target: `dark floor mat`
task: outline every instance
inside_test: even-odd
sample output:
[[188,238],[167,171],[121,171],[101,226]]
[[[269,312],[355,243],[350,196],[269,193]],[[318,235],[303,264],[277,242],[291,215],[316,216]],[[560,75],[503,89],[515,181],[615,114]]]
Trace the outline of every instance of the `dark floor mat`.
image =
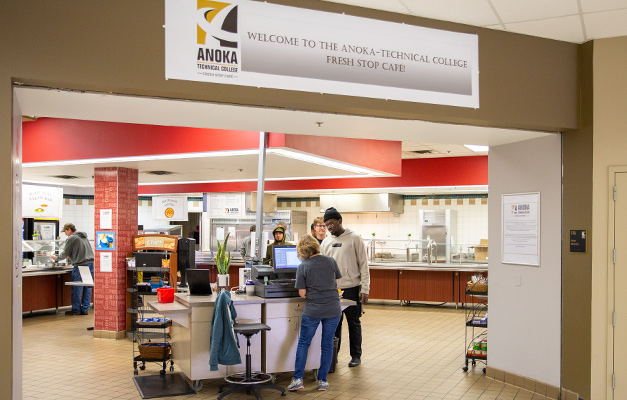
[[174,373],[170,374],[132,377],[142,398],[145,399],[172,396],[191,394],[195,394],[196,393],[180,373]]

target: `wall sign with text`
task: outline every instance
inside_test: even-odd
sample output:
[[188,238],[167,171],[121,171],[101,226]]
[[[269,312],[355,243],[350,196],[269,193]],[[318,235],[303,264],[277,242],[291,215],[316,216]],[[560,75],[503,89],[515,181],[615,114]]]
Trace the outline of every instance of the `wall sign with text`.
[[254,1],[234,0],[223,2],[204,0],[165,0],[165,78],[334,94],[479,108],[478,36],[327,12],[316,11]]

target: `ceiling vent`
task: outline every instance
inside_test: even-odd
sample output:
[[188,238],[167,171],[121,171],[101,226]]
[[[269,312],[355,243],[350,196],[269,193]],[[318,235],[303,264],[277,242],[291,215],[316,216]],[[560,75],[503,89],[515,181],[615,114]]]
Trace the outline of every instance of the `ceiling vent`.
[[161,176],[174,175],[175,173],[170,171],[156,170],[154,171],[147,171],[144,173],[151,175]]
[[79,178],[78,176],[66,175],[55,175],[50,177],[60,179],[67,180],[77,179]]

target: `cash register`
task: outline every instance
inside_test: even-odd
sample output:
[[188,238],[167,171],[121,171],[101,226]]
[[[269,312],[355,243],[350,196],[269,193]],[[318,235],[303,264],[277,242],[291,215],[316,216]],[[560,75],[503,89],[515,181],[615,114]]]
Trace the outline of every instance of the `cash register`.
[[253,265],[251,268],[251,275],[255,285],[255,295],[265,298],[274,298],[299,297],[298,290],[294,287],[297,269],[301,262],[298,258],[295,245],[276,245],[272,247],[273,255],[272,259],[274,266],[262,265]]

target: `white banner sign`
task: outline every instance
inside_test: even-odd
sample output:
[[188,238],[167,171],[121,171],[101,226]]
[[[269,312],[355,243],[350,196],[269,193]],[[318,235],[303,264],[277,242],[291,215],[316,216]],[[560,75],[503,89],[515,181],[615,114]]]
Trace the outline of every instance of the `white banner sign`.
[[528,194],[503,194],[502,199],[502,262],[520,264],[540,266],[540,193],[530,193]]
[[165,0],[166,35],[165,44],[166,65],[165,70],[166,78],[261,87],[449,105],[479,108],[478,36],[351,16],[244,0],[222,2],[203,0]]
[[153,197],[152,202],[153,220],[159,220],[188,221],[188,204],[187,197]]
[[22,184],[22,218],[29,218],[58,219],[62,217],[63,192],[62,188],[38,186]]
[[209,218],[214,218],[233,217],[238,218],[244,216],[245,198],[244,193],[240,192],[234,192],[232,193],[205,193],[204,196],[205,209],[209,214]]

